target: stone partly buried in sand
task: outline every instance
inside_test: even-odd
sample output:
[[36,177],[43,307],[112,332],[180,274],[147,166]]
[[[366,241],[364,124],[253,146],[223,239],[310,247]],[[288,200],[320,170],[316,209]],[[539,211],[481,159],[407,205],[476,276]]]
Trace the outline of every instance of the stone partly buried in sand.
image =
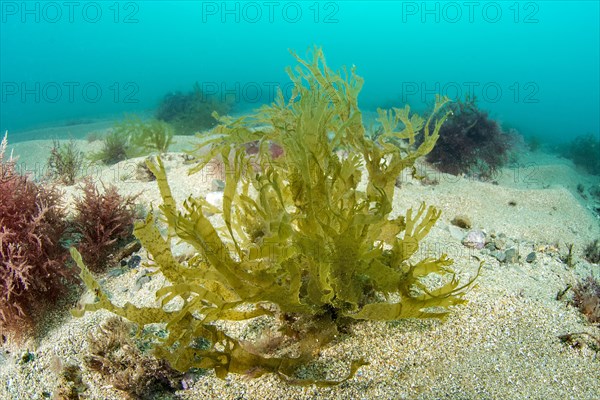
[[511,247],[505,251],[497,250],[492,250],[489,254],[495,258],[501,263],[508,264],[514,264],[519,262],[519,253],[517,249]]
[[534,262],[537,258],[537,257],[535,252],[531,252],[527,255],[526,260],[527,261],[525,262],[530,263]]
[[451,222],[451,224],[460,228],[465,229],[469,229],[473,226],[469,217],[464,215],[457,215]]
[[[513,247],[511,247],[505,250],[491,250],[489,253],[490,255],[503,264],[515,264],[519,262],[519,250]],[[526,262],[530,263],[534,260]],[[528,260],[531,258],[528,256]],[[535,253],[532,254],[535,256]]]
[[517,249],[513,248],[508,248],[504,253],[504,262],[506,263],[513,264],[518,262],[519,258],[519,254]]

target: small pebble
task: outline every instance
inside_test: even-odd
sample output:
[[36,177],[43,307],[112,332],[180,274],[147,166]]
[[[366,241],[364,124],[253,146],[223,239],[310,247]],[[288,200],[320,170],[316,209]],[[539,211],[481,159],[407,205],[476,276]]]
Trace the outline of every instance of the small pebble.
[[482,249],[485,245],[485,234],[483,231],[475,230],[469,232],[462,241],[463,245],[469,247],[478,249]]
[[138,255],[134,255],[127,261],[126,265],[131,269],[138,268],[141,262],[141,257]]
[[24,364],[34,360],[35,359],[35,355],[32,353],[28,351],[27,351],[23,353],[20,360],[20,364]]
[[519,256],[518,251],[514,248],[510,248],[505,251],[505,262],[508,263],[517,263],[518,261]]
[[506,239],[502,237],[499,237],[495,239],[494,244],[496,249],[501,250],[505,249],[507,246]]
[[213,179],[211,183],[211,190],[214,192],[220,192],[224,191],[225,186],[225,182],[223,180],[219,179]]
[[134,288],[135,290],[133,291],[139,291],[142,287],[146,283],[150,282],[151,278],[148,274],[148,270],[145,270],[141,272],[140,276],[136,279]]
[[117,277],[124,274],[127,270],[127,268],[122,267],[120,268],[116,268],[109,270],[108,275],[111,277]]
[[501,251],[495,250],[490,253],[490,255],[491,255],[495,258],[501,263],[505,261],[506,257],[505,253]]

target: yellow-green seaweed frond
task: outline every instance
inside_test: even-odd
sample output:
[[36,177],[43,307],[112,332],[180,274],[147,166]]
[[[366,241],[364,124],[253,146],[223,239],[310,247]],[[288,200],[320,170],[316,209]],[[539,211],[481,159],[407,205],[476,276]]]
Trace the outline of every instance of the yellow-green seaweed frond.
[[[201,138],[193,153],[199,163],[189,173],[196,173],[216,158],[224,164],[226,173],[222,208],[216,210],[201,198],[188,198],[181,206],[175,203],[161,158],[147,164],[156,177],[163,203],[159,210],[170,231],[165,239],[154,222],[155,211],[133,231],[169,284],[157,291],[157,308],[114,307],[72,250],[87,286],[97,291],[98,302],[84,307],[88,312],[102,307],[142,325],[150,321],[166,323],[169,337],[155,352],[181,371],[192,366],[214,369],[221,378],[229,372],[242,373],[254,368],[277,373],[295,383],[315,383],[291,378],[294,368],[311,360],[315,340],[303,339],[299,358],[270,358],[248,352],[240,342],[221,331],[215,321],[243,321],[263,315],[312,319],[313,333],[320,332],[322,344],[332,339],[339,321],[351,319],[392,320],[403,318],[443,318],[452,306],[464,303],[464,293],[473,280],[461,286],[446,255],[415,261],[419,245],[440,217],[440,210],[423,204],[415,211],[409,209],[404,216],[390,217],[396,177],[433,148],[447,114],[442,110],[448,99],[437,96],[434,109],[427,119],[411,113],[409,107],[378,111],[382,134],[374,141],[366,135],[357,99],[363,83],[354,68],[337,72],[328,67],[321,49],[315,48],[307,61],[292,53],[300,65],[287,71],[295,87],[287,101],[280,92],[274,103],[249,116],[236,119],[215,115],[220,124]],[[170,236],[187,243],[195,249],[196,255],[181,263],[171,252]],[[431,273],[445,277],[441,286],[432,288],[423,282]],[[201,351],[190,345],[198,337],[205,337],[214,347]],[[214,226],[206,212],[218,212],[225,226]],[[350,377],[364,361],[358,359],[351,364]],[[183,305],[176,310],[166,307],[176,299]],[[340,381],[321,381],[326,384]]]

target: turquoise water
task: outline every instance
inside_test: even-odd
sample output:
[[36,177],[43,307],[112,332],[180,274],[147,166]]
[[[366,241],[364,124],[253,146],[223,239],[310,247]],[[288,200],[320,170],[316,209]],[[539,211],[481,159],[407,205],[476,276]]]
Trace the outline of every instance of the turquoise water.
[[1,1],[0,78],[2,85],[0,128],[11,132],[11,142],[25,139],[24,132],[37,127],[79,123],[104,118],[120,118],[125,113],[152,112],[166,92],[190,90],[196,81],[208,92],[222,88],[239,113],[271,100],[277,86],[290,89],[284,67],[296,64],[287,49],[293,49],[304,57],[309,46],[322,45],[331,67],[357,65],[357,73],[366,79],[360,101],[366,111],[381,106],[400,106],[407,103],[422,111],[437,91],[455,98],[471,91],[479,100],[479,104],[507,127],[514,127],[526,136],[536,135],[551,141],[566,141],[579,134],[599,133],[599,5],[598,1],[400,2],[393,1],[249,2],[146,1],[136,2],[23,2]]

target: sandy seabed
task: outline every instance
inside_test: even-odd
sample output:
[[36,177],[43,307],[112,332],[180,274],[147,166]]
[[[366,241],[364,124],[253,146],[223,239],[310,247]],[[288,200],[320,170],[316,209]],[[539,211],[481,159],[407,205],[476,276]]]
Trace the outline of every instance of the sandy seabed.
[[[232,374],[222,381],[211,372],[199,378],[191,389],[177,392],[173,398],[192,399],[339,399],[597,399],[600,393],[600,357],[590,346],[574,348],[560,341],[559,336],[568,333],[587,332],[600,337],[600,329],[589,323],[567,300],[556,301],[557,293],[588,274],[600,275],[600,267],[588,263],[581,257],[582,249],[593,240],[600,238],[600,220],[590,209],[593,202],[582,199],[576,190],[579,183],[587,188],[600,185],[599,179],[576,170],[570,162],[542,153],[522,154],[518,166],[502,169],[492,182],[428,172],[437,184],[427,184],[402,176],[394,200],[394,214],[404,214],[407,208],[418,206],[422,201],[442,209],[442,217],[422,245],[423,251],[446,252],[455,260],[454,268],[464,276],[473,275],[481,259],[486,262],[477,283],[467,294],[468,304],[455,308],[446,321],[404,320],[393,322],[358,322],[350,332],[323,349],[318,363],[333,377],[345,376],[349,360],[363,358],[370,363],[360,368],[355,377],[335,387],[325,388],[292,386],[271,374],[254,379]],[[111,315],[101,311],[77,319],[63,312],[49,319],[45,333],[17,348],[8,342],[0,354],[0,399],[41,399],[54,391],[58,378],[55,362],[81,364],[87,347],[86,334]],[[207,195],[217,171],[209,170],[190,176],[181,150],[190,146],[194,138],[178,137],[172,152],[165,157],[168,177],[175,198],[180,202],[188,196]],[[161,204],[156,183],[138,181],[135,172],[139,158],[112,166],[92,169],[92,176],[105,184],[115,184],[123,195],[140,193],[138,201],[145,204]],[[469,216],[474,229],[484,230],[489,238],[502,236],[509,246],[517,249],[520,257],[516,263],[500,263],[487,251],[464,248],[459,239],[467,233],[449,223],[457,215]],[[133,270],[118,277],[102,276],[115,302],[154,305],[154,293],[165,281],[155,277],[138,291],[134,289],[137,273]],[[22,168],[40,175],[53,141],[37,140],[17,143],[13,147]],[[89,386],[83,397],[91,399],[121,399],[125,396],[95,373],[82,368],[84,382]],[[576,266],[570,270],[561,260],[569,243],[574,244]],[[100,143],[77,140],[79,147],[87,152],[100,148]],[[67,207],[79,192],[77,186],[64,188]],[[31,362],[19,362],[26,349],[35,355]],[[537,259],[529,264],[524,258],[534,251]]]

